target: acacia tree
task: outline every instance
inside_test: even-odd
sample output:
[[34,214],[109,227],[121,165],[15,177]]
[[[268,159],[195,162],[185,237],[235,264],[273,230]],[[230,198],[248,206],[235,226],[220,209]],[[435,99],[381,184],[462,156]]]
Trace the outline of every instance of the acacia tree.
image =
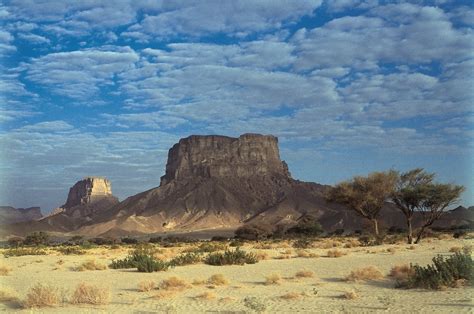
[[430,226],[444,214],[449,206],[458,202],[460,196],[465,189],[463,186],[451,184],[429,183],[423,189],[422,194],[426,196],[417,209],[420,213],[422,217],[422,224],[417,234],[415,243],[419,243],[426,228]]
[[417,168],[404,173],[400,175],[394,192],[392,196],[392,200],[405,216],[407,227],[407,240],[410,245],[413,241],[412,219],[417,212],[421,217],[421,225],[417,232],[415,243],[419,243],[426,228],[430,226],[444,214],[446,208],[458,201],[459,197],[464,190],[464,187],[451,184],[445,184],[433,183],[435,174],[426,172],[421,168]]
[[407,226],[407,240],[408,244],[412,244],[413,240],[412,220],[415,213],[421,206],[422,203],[427,199],[426,188],[428,184],[432,183],[435,175],[434,173],[427,173],[421,168],[417,168],[399,175],[394,193],[392,197],[393,202],[402,212],[404,214]]
[[327,193],[326,199],[331,202],[335,202],[343,204],[347,206],[361,216],[371,221],[373,225],[375,235],[379,236],[378,221],[378,215],[384,204],[393,194],[398,176],[397,172],[391,170],[387,172],[374,172],[365,177],[357,176],[350,180],[342,182],[338,184]]

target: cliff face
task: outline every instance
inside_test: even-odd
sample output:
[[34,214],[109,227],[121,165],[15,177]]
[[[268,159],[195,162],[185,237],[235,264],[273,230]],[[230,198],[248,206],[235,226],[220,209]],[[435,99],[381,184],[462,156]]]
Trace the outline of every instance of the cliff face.
[[182,139],[169,150],[168,161],[166,167],[166,174],[162,176],[160,186],[163,186],[174,180],[181,181],[196,177],[205,178],[224,178],[228,177],[239,178],[246,178],[256,176],[269,176],[277,174],[290,178],[290,174],[287,167],[286,163],[280,160],[277,138],[269,135],[249,134],[244,134],[238,138],[210,135],[212,136],[192,136]]
[[66,203],[61,207],[67,209],[75,206],[89,204],[100,200],[109,197],[113,197],[111,187],[110,181],[105,178],[99,177],[89,177],[77,182],[74,186],[70,188]]

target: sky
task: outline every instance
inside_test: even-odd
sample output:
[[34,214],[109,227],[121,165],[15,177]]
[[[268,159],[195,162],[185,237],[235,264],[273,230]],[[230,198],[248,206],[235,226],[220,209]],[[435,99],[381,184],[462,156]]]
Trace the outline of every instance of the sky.
[[113,193],[121,199],[158,186],[165,169],[168,149],[181,138],[194,134],[215,134],[235,136],[245,133],[273,134],[279,138],[281,156],[288,164],[293,177],[300,180],[331,184],[374,171],[393,169],[404,171],[418,167],[437,173],[438,181],[461,184],[467,187],[460,204],[474,205],[473,137],[474,63],[474,7],[471,1],[274,0],[262,1],[249,0],[217,1],[84,0],[74,1],[11,0],[0,3],[0,205],[19,207],[41,206],[44,213],[65,203],[69,187],[85,176],[104,176],[111,180]]

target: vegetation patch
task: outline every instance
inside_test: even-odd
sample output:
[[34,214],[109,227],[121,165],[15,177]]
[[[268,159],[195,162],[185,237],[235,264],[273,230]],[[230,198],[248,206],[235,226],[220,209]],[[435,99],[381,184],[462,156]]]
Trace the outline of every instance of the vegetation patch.
[[362,268],[353,271],[346,277],[346,281],[360,281],[377,280],[383,278],[383,274],[382,273],[377,267],[373,266],[370,266]]
[[224,276],[223,274],[215,274],[211,276],[207,281],[208,284],[217,285],[217,286],[222,285],[227,285],[229,282]]
[[265,277],[265,285],[280,285],[281,283],[282,277],[278,274],[272,274]]
[[171,290],[180,291],[189,288],[189,284],[187,283],[182,279],[174,276],[164,280],[160,283],[159,288],[165,290]]
[[412,265],[413,271],[405,282],[399,282],[399,287],[412,288],[439,289],[446,287],[454,287],[458,286],[460,282],[463,282],[472,284],[474,276],[473,271],[473,261],[470,254],[456,253],[448,258],[439,255],[433,258],[433,263],[424,267],[417,265]]
[[33,308],[50,307],[58,305],[59,301],[58,293],[57,289],[51,286],[42,284],[38,283],[31,288],[27,294],[25,299],[23,302],[23,307],[28,308]]
[[71,301],[72,304],[82,304],[103,305],[108,304],[110,300],[110,291],[105,288],[101,288],[94,285],[90,285],[85,283],[80,283],[76,288],[72,296]]
[[61,247],[55,248],[55,250],[64,255],[82,255],[86,253],[86,251],[79,247],[75,246],[70,246],[72,247]]
[[11,248],[5,251],[4,254],[5,258],[18,256],[35,255],[45,255],[47,254],[45,250],[35,247],[20,247],[16,248]]
[[89,260],[85,262],[84,262],[79,266],[74,270],[78,271],[95,270],[103,270],[107,269],[107,266],[96,262],[95,260]]
[[182,266],[196,264],[201,262],[202,260],[202,255],[199,253],[188,252],[177,256],[172,259],[169,263],[170,266]]
[[156,254],[156,249],[148,246],[140,246],[123,259],[119,260],[113,260],[109,267],[113,269],[127,269],[136,268],[140,272],[145,272],[164,271],[168,269],[170,265],[167,263],[154,257],[155,252]]
[[244,251],[240,250],[240,248],[236,248],[235,250],[227,250],[223,253],[218,252],[209,254],[205,259],[205,263],[209,265],[219,266],[226,265],[235,265],[254,264],[258,262],[257,256],[253,253],[248,253]]
[[141,281],[138,285],[138,290],[141,292],[147,292],[152,290],[155,289],[156,285],[155,282],[154,282],[150,280],[144,280],[146,281]]

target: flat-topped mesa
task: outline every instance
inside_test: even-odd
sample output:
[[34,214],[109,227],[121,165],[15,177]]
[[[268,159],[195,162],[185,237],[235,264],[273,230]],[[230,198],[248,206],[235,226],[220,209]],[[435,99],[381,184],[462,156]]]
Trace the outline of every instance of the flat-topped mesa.
[[217,177],[234,177],[241,178],[254,176],[281,175],[289,178],[290,174],[287,166],[285,162],[280,160],[278,145],[278,139],[272,135],[249,134],[244,134],[237,138],[213,135],[205,136],[192,135],[186,138],[182,139],[169,150],[166,168],[166,174],[161,177],[161,186],[165,185],[173,180],[181,180],[193,177],[202,177],[206,178]]
[[77,182],[74,186],[70,188],[67,200],[65,204],[62,207],[66,209],[79,205],[89,204],[105,198],[113,197],[111,187],[110,181],[103,177],[87,177],[82,180]]

